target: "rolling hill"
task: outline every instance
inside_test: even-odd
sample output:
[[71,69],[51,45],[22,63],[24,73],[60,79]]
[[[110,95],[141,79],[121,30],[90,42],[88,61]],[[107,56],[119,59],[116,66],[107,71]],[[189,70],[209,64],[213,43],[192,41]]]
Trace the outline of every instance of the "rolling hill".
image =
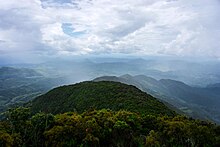
[[31,103],[27,103],[27,107],[21,107],[10,109],[4,114],[5,118],[0,121],[0,143],[4,146],[90,146],[123,147],[132,146],[136,147],[141,146],[185,146],[219,146],[220,142],[220,127],[215,124],[208,122],[194,119],[179,115],[165,106],[162,102],[133,86],[124,84],[119,82],[105,81],[89,81],[79,83],[72,85],[58,87],[52,90],[47,93],[36,98]]
[[[129,146],[218,146],[220,145],[219,136],[219,126],[209,122],[194,119],[179,115],[170,109],[157,99],[133,86],[124,84],[119,82],[107,81],[100,81],[89,81],[55,88],[26,104],[27,107],[20,107],[9,109],[2,120],[0,120],[0,143],[4,146],[101,146],[112,147],[120,146],[124,147]],[[154,83],[152,86],[160,86],[153,82],[158,82],[150,77],[137,76],[140,78],[144,78]],[[181,85],[186,88],[182,82],[174,81],[178,89]],[[124,75],[123,78],[127,78],[132,77],[129,75]],[[114,77],[114,81],[122,78]],[[162,83],[171,82],[162,80]],[[133,82],[138,83],[135,79]]]
[[133,112],[136,112],[150,114],[158,114],[175,115],[175,112],[171,110],[161,102],[155,98],[149,95],[135,87],[117,82],[112,82],[108,81],[102,82],[94,82],[91,81],[87,82],[82,82],[77,84],[66,86],[62,86],[54,89],[43,95],[38,97],[31,102],[32,106],[31,108],[33,112],[37,112],[41,111],[43,112],[56,114],[71,111],[75,111],[81,113],[91,108],[100,109],[104,108],[114,110],[116,111],[121,109],[126,110]]

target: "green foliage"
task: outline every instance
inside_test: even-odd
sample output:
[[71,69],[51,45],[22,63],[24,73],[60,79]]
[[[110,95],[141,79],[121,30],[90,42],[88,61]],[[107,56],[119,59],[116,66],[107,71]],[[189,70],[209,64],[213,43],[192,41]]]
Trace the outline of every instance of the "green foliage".
[[12,146],[13,142],[13,139],[11,135],[5,132],[1,131],[0,132],[0,145],[3,146],[8,147]]
[[[0,145],[5,146],[12,146],[16,147],[25,146],[39,147],[50,146],[59,147],[63,146],[68,147],[76,146],[85,147],[91,146],[120,147],[131,147],[145,146],[149,147],[170,146],[176,146],[181,147],[190,146],[194,147],[201,146],[220,146],[220,127],[208,122],[190,119],[186,117],[177,115],[156,99],[132,86],[114,82],[83,82],[83,83],[57,88],[33,101],[31,108],[20,107],[8,110],[4,120],[0,121]],[[38,113],[31,113],[41,110],[43,111]],[[54,111],[54,114],[50,114]]]
[[[190,146],[194,147],[199,146],[219,146],[220,131],[220,127],[208,122],[190,119],[182,116],[160,116],[145,114],[140,114],[123,110],[117,111],[112,111],[108,109],[94,110],[89,110],[81,114],[74,112],[69,112],[55,115],[42,113],[31,115],[29,109],[25,108],[16,108],[16,109],[8,111],[6,119],[0,122],[0,142],[2,146],[36,146],[34,147],[43,146],[52,146],[59,147],[63,146],[67,147],[78,146],[100,146],[111,147],[144,146],[150,147],[171,146],[176,146],[181,147]],[[16,113],[18,116],[14,116]]]
[[20,132],[22,134],[26,134],[28,130],[26,129],[28,128],[24,126],[28,126],[29,122],[26,121],[31,115],[29,108],[19,107],[14,109],[9,109],[7,113],[6,111],[6,116],[10,123],[11,125],[12,123],[12,131],[15,132]]
[[166,107],[162,102],[160,102],[155,98],[145,93],[133,86],[124,84],[117,82],[110,82],[104,81],[102,82],[84,82],[72,85],[59,87],[54,89],[43,95],[33,100],[32,105],[32,111],[36,113],[41,111],[43,112],[56,114],[63,113],[71,111],[81,113],[88,110],[92,108],[99,109],[109,109],[117,111],[122,110],[126,110],[134,112],[157,115],[155,114],[169,115],[173,116],[176,115],[175,112]]
[[44,131],[50,128],[54,125],[54,116],[51,114],[39,113],[37,114],[36,114],[30,118],[31,125],[32,131],[30,138],[32,143],[35,145],[33,146],[40,146],[44,140],[45,140],[43,136],[44,136]]
[[145,145],[149,147],[160,147],[159,138],[158,132],[157,134],[154,130],[151,130],[149,134],[146,138],[146,144]]

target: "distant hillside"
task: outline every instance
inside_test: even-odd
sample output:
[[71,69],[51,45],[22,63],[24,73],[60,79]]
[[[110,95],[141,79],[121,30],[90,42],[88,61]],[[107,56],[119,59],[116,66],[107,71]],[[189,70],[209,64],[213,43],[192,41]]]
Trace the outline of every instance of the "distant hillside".
[[19,78],[32,77],[37,77],[42,76],[42,75],[31,69],[25,68],[21,68],[5,67],[1,67],[0,70],[0,79],[10,78],[14,78],[21,77]]
[[43,112],[56,114],[71,111],[76,111],[80,113],[85,111],[91,108],[100,109],[104,108],[108,108],[112,110],[121,110],[121,109],[130,111],[135,112],[150,114],[159,114],[174,115],[175,112],[166,107],[162,102],[160,102],[155,98],[145,93],[133,86],[128,85],[117,82],[111,82],[105,81],[107,82],[84,82],[72,85],[66,86],[62,86],[54,89],[43,95],[38,97],[32,101],[32,111],[35,112],[43,111]]
[[205,88],[192,87],[182,82],[168,79],[165,79],[157,80],[153,78],[142,75],[133,76],[129,75],[124,75],[119,77],[109,76],[105,76],[94,79],[94,81],[116,81],[124,83],[133,85],[146,92],[160,99],[169,103],[178,108],[190,116],[197,118],[204,119],[209,119],[214,121],[220,123],[220,107],[219,109],[220,101],[220,90],[218,86],[218,84],[207,86],[209,87]]
[[63,83],[64,78],[49,78],[45,77],[41,74],[32,69],[22,68],[7,67],[3,67],[1,68],[0,69],[0,111],[3,111],[9,105],[11,105],[17,103],[22,103],[26,102],[43,93],[44,93],[54,87],[59,85]]
[[208,88],[220,88],[220,83],[215,83],[217,84],[211,84],[206,87]]

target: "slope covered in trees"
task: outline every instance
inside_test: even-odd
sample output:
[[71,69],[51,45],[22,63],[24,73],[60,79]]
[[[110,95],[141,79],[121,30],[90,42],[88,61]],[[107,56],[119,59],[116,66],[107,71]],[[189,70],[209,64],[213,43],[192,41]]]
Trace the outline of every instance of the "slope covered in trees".
[[112,111],[108,109],[94,110],[90,110],[80,114],[74,112],[70,112],[55,115],[43,113],[38,113],[32,116],[29,109],[20,107],[22,108],[11,109],[6,114],[6,119],[0,122],[0,144],[3,146],[12,146],[16,147],[23,146],[54,146],[58,147],[62,146],[69,147],[77,146],[82,147],[89,147],[87,146],[96,147],[129,147],[127,146],[140,147],[144,146],[149,147],[170,146],[187,147],[193,147],[202,146],[211,147],[220,145],[220,127],[210,123],[202,121],[189,119],[182,116],[160,116],[141,114],[122,110],[118,111]]
[[141,91],[135,87],[116,82],[83,82],[74,85],[58,87],[39,97],[34,100],[29,108],[21,107],[10,109],[4,113],[4,119],[0,121],[0,146],[13,146],[11,147],[28,146],[43,146],[88,147],[103,147],[125,147],[129,146],[136,147],[153,147],[166,146],[191,147],[202,146],[211,147],[220,145],[220,127],[214,124],[207,122],[193,119],[178,115],[168,108],[162,103],[151,96]]
[[41,96],[36,98],[32,102],[32,111],[35,112],[39,112],[39,111],[43,112],[56,114],[71,111],[75,111],[81,113],[91,108],[101,109],[104,108],[114,110],[122,110],[120,109],[136,112],[148,114],[158,114],[175,115],[175,112],[166,107],[162,102],[160,102],[155,98],[136,88],[136,87],[124,84],[117,82],[103,81],[101,82],[83,82],[76,84],[67,86],[63,86],[56,88]]

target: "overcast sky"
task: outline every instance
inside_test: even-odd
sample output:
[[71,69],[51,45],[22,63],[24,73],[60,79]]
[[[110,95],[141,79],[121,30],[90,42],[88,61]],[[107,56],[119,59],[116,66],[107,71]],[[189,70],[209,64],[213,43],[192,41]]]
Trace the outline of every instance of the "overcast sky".
[[52,57],[70,57],[76,55],[98,55],[113,54],[143,56],[143,55],[158,56],[203,57],[220,59],[220,0],[0,0],[0,62],[11,60],[35,60]]

